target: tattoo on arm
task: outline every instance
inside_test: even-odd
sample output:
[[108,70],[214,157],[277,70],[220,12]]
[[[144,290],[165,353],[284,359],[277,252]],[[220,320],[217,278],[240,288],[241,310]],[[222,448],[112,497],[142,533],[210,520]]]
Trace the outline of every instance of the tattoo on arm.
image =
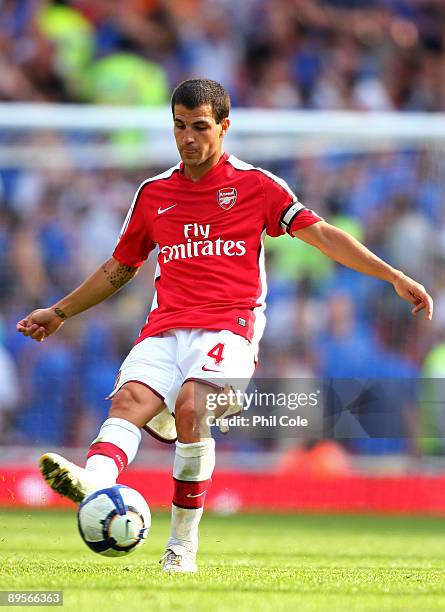
[[55,313],[60,319],[65,320],[67,319],[67,316],[62,309],[56,307],[54,310]]
[[116,289],[119,289],[136,275],[138,268],[131,267],[120,264],[114,269],[110,269],[109,261],[102,266],[102,269],[111,285]]

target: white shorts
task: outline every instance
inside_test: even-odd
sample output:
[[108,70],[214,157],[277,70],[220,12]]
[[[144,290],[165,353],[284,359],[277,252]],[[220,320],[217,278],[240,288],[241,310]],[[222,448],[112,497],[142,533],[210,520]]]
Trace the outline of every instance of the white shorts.
[[147,338],[134,346],[124,361],[116,379],[115,387],[109,398],[113,396],[126,382],[137,381],[147,386],[164,401],[170,413],[174,413],[177,397],[184,382],[192,380],[209,383],[221,388],[228,384],[237,389],[246,387],[255,370],[255,348],[246,338],[226,330],[216,331],[197,329],[173,329],[156,336]]

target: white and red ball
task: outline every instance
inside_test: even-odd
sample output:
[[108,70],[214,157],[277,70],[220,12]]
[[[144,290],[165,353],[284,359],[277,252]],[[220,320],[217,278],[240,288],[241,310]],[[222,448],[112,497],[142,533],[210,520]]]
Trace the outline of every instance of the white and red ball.
[[140,493],[133,489],[124,485],[117,485],[96,491],[83,500],[78,510],[78,526],[80,534],[83,540],[91,550],[102,555],[114,557],[127,555],[144,544],[151,526],[151,514],[147,503]]

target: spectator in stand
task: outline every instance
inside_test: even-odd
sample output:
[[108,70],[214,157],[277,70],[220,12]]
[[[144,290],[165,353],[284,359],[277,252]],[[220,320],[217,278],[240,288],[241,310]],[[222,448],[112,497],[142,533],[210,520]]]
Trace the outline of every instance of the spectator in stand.
[[[19,378],[16,365],[9,351],[0,343],[0,375],[2,382],[0,389],[0,444],[4,444],[11,443],[11,438],[14,439],[14,435],[11,435],[16,417],[16,412],[20,404],[20,391]],[[0,329],[0,334],[3,335],[3,329]],[[3,321],[0,321],[1,327],[3,328]]]
[[[271,107],[373,110],[445,110],[445,92],[441,75],[445,53],[442,33],[445,21],[445,8],[442,2],[434,0],[418,2],[336,2],[332,0],[273,0],[250,0],[236,6],[226,0],[134,0],[123,3],[116,0],[102,0],[92,3],[85,0],[6,0],[0,4],[0,47],[2,51],[2,69],[0,73],[0,98],[7,100],[35,100],[60,101],[97,100],[91,87],[85,86],[84,79],[93,65],[123,51],[130,52],[133,63],[138,59],[155,77],[162,93],[166,77],[171,84],[183,78],[204,73],[225,83],[237,104],[248,105],[261,104]],[[150,99],[162,103],[165,97],[152,94]]]

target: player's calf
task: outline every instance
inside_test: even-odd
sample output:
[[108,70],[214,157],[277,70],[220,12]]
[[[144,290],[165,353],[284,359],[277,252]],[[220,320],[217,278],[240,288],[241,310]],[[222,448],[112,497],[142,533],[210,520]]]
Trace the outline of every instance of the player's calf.
[[174,493],[172,503],[171,535],[167,543],[167,550],[171,550],[175,546],[180,546],[187,550],[191,555],[196,555],[198,547],[198,527],[203,513],[206,494],[211,484],[211,478],[215,464],[215,443],[209,433],[209,426],[202,423],[206,413],[205,399],[209,386],[189,381],[184,384],[176,402],[175,418],[179,439],[176,444],[173,474]]
[[[171,528],[171,534],[166,546],[166,550],[175,550],[174,546],[179,546],[186,550],[190,558],[195,559],[198,547],[198,529],[203,513],[206,494],[210,487],[212,475],[215,463],[215,441],[210,438],[193,443],[185,443],[177,442],[173,470],[174,493],[172,503]],[[169,568],[174,565],[170,559],[167,564]],[[183,562],[188,566],[188,561],[181,560],[180,566]],[[184,571],[180,569],[172,569],[171,571]],[[166,568],[164,563],[165,572],[170,570]]]

